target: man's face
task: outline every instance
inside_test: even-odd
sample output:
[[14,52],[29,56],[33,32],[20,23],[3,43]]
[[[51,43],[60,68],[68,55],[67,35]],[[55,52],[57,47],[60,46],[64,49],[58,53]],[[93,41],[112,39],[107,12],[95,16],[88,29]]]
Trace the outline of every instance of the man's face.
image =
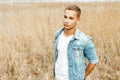
[[72,10],[65,10],[64,15],[64,21],[63,19],[64,28],[70,30],[68,29],[72,29],[76,27],[77,21],[78,23],[80,19],[81,18],[77,17],[77,12],[76,12]]

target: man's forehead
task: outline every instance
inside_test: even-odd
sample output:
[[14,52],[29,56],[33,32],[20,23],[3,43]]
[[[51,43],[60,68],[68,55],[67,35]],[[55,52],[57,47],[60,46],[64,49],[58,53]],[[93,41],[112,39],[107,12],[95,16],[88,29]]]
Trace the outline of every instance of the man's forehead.
[[77,13],[73,10],[65,10],[64,15],[67,16],[76,17],[77,15]]

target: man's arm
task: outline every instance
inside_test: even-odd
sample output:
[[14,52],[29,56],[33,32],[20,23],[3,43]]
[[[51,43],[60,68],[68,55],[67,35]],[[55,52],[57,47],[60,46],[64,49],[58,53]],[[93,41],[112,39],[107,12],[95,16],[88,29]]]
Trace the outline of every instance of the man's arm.
[[85,79],[87,77],[94,68],[96,65],[97,64],[88,64],[85,71]]
[[91,39],[89,39],[88,42],[85,47],[84,52],[86,58],[88,59],[89,63],[86,68],[85,73],[85,77],[84,75],[85,79],[94,68],[98,62],[98,57],[95,50],[94,45]]

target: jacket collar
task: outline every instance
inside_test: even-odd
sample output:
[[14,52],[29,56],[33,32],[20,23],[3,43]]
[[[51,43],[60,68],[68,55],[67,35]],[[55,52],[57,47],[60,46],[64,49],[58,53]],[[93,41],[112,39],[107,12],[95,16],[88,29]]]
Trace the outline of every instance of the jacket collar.
[[[76,39],[80,39],[79,38],[81,31],[77,28],[76,27],[75,33],[72,39],[72,40]],[[65,28],[61,28],[58,32],[57,31],[56,38],[61,34],[64,29]]]

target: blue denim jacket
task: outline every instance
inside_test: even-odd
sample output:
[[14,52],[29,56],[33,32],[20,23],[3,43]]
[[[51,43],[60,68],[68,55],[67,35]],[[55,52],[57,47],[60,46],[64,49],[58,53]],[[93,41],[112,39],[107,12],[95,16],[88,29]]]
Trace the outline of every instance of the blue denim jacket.
[[[69,80],[83,80],[84,78],[86,65],[85,67],[85,58],[87,58],[90,64],[96,64],[98,62],[98,58],[96,54],[95,47],[94,49],[94,44],[92,42],[91,38],[83,33],[84,32],[79,31],[79,30],[77,27],[75,33],[73,37],[70,41],[68,45],[68,51],[67,55],[68,57],[68,66]],[[65,28],[63,28],[59,30],[55,33],[54,48],[54,70],[53,68],[54,75],[55,77],[55,64],[58,56],[58,52],[57,49],[59,37],[61,33],[64,29]]]

